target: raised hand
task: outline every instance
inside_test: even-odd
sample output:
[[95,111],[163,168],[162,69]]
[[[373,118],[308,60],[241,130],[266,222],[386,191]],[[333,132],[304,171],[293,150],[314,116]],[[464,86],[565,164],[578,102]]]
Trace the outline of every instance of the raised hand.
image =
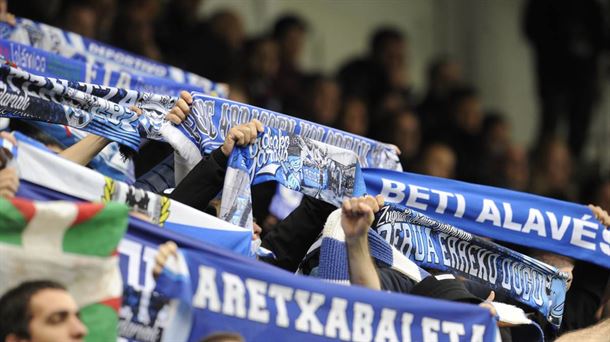
[[263,124],[258,120],[254,119],[246,124],[239,125],[230,129],[221,148],[221,150],[225,156],[229,156],[235,146],[245,146],[253,143],[256,139],[259,132],[263,132]]
[[184,91],[180,91],[180,98],[176,102],[175,106],[166,114],[166,119],[177,125],[183,122],[186,118],[186,117],[190,112],[190,106],[193,101],[192,97],[189,92]]
[[341,223],[345,234],[346,240],[357,239],[366,236],[368,229],[374,221],[374,214],[378,212],[384,201],[383,196],[379,195],[376,198],[369,195],[366,196],[348,199],[343,202],[342,211]]

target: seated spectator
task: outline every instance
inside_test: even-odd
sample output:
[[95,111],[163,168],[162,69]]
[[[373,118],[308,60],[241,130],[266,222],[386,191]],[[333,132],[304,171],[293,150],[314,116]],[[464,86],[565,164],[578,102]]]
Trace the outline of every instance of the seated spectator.
[[391,142],[397,146],[401,152],[399,158],[404,171],[414,172],[415,168],[415,162],[420,150],[421,138],[420,121],[409,109],[403,109],[395,117],[390,126],[392,129]]
[[360,97],[350,96],[344,100],[343,106],[339,118],[339,128],[345,131],[362,136],[367,136],[369,127],[369,118],[366,104]]
[[301,83],[304,76],[300,66],[300,62],[307,32],[307,27],[306,23],[300,16],[289,14],[280,17],[276,21],[273,28],[273,37],[277,42],[279,49],[280,64],[276,82],[278,91],[282,101],[282,106],[288,114],[297,107],[300,94]]
[[419,172],[427,175],[444,178],[448,178],[450,179],[455,177],[456,161],[456,156],[453,150],[448,145],[440,143],[435,143],[430,145],[429,145],[424,149],[417,168]]
[[568,146],[562,139],[556,138],[549,138],[543,142],[536,154],[535,158],[536,162],[533,173],[532,191],[537,194],[562,200],[572,201],[576,200],[576,193],[573,182],[572,164],[572,160]]
[[79,318],[79,310],[75,301],[63,285],[50,281],[41,280],[22,283],[18,286],[6,292],[0,299],[0,341],[9,342],[30,341],[34,342],[53,341],[83,341],[88,332],[86,327]]

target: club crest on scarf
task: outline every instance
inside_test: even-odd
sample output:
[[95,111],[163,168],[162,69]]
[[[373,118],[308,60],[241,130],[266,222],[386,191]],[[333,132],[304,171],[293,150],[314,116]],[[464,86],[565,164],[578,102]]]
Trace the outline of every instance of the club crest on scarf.
[[153,222],[163,226],[169,215],[170,202],[167,197],[158,195],[144,190],[133,187],[121,182],[115,182],[112,178],[105,177],[105,183],[103,191],[102,201],[105,203],[112,201],[124,202],[130,208],[135,211],[143,214],[149,217]]

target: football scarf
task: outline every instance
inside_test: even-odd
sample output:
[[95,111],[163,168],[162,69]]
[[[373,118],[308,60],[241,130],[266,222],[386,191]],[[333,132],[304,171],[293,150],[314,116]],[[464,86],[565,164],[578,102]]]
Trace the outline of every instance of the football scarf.
[[[215,332],[228,331],[236,333],[249,341],[270,340],[311,341],[327,341],[336,339],[362,341],[426,341],[430,340],[447,341],[467,340],[472,341],[494,341],[498,335],[495,320],[486,310],[474,305],[443,301],[415,296],[375,291],[355,286],[345,286],[323,282],[318,279],[294,275],[254,260],[212,249],[205,246],[184,245],[180,247],[181,254],[165,268],[157,281],[156,291],[183,304],[184,319],[178,320],[180,329],[190,325],[191,329],[188,341],[199,341]],[[174,331],[171,327],[166,327],[167,334]]]
[[586,206],[515,191],[410,173],[403,173],[386,170],[367,169],[363,171],[368,194],[383,194],[387,202],[401,204],[418,211],[432,218],[460,228],[470,233],[516,244],[557,253],[610,268],[610,231],[594,218],[590,210]]
[[324,201],[339,207],[344,197],[351,197],[365,192],[357,156],[352,152],[293,134],[265,126],[265,131],[258,136],[255,143],[244,147],[235,147],[229,158],[223,190],[220,217],[227,221],[245,228],[252,228],[252,206],[249,186],[268,181],[276,181],[287,188]]
[[[80,62],[87,66],[85,73],[90,82],[98,73],[104,75],[106,79],[112,78],[110,74],[115,73],[121,76],[123,83],[142,75],[148,75],[150,80],[154,80],[160,84],[176,84],[178,91],[187,89],[192,86],[205,93],[212,93],[226,98],[229,89],[225,85],[217,84],[201,76],[133,54],[106,44],[42,23],[38,23],[24,18],[18,18],[15,27],[5,23],[0,23],[0,38],[48,52],[47,56],[61,56],[64,60]],[[40,73],[43,65],[49,63],[40,59],[38,63]],[[23,59],[32,58],[26,53],[22,53]],[[82,77],[79,81],[87,81]],[[20,50],[24,52],[29,50]],[[155,93],[164,93],[159,91]]]
[[[182,156],[195,154],[187,151],[197,150],[201,153],[210,153],[224,142],[225,138],[232,127],[257,119],[262,122],[264,126],[273,128],[306,138],[351,151],[357,155],[362,166],[386,168],[394,170],[400,170],[400,164],[394,148],[386,144],[311,122],[237,102],[197,93],[193,93],[193,102],[191,113],[183,123],[178,127],[187,139],[183,139],[183,143],[178,144],[177,150]],[[193,167],[199,160],[188,161]]]
[[127,208],[124,204],[114,203],[104,204],[100,203],[36,202],[15,198],[9,201],[0,197],[0,289],[1,294],[25,281],[38,280],[52,280],[65,284],[81,309],[81,319],[88,329],[87,341],[107,341],[116,340],[118,310],[121,305],[122,291],[122,282],[116,249],[127,228]]
[[[194,239],[204,240],[246,255],[250,254],[251,231],[236,226],[161,195],[142,190],[121,182],[113,180],[85,167],[73,163],[37,147],[30,139],[20,134],[16,134],[19,144],[18,157],[15,159],[22,183],[29,183],[66,194],[85,201],[122,202],[128,205],[130,209],[144,215],[150,220],[167,230],[176,231],[189,236]],[[18,194],[30,198],[33,194],[28,195],[25,191],[36,193],[42,191],[36,187],[25,187],[21,185]]]
[[567,285],[567,275],[544,263],[468,233],[460,229],[433,219],[397,204],[383,206],[376,216],[373,228],[384,240],[421,267],[445,271],[483,283],[495,291],[505,293],[510,297],[535,309],[543,314],[550,323],[558,329],[561,323]]

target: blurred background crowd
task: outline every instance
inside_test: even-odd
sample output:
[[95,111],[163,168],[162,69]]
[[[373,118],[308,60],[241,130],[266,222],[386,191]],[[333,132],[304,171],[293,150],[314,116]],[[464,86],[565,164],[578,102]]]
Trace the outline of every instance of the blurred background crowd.
[[[232,99],[302,118],[396,145],[400,150],[403,170],[530,192],[565,200],[597,204],[610,211],[610,154],[608,142],[610,134],[610,110],[609,101],[610,2],[594,0],[568,1],[535,0],[511,2],[511,9],[518,7],[518,15],[508,16],[530,50],[532,70],[530,83],[506,79],[509,87],[531,89],[529,97],[538,100],[533,113],[506,113],[504,108],[485,99],[483,94],[489,94],[489,82],[474,82],[483,78],[465,74],[463,61],[447,53],[431,56],[414,69],[412,59],[422,42],[419,29],[412,34],[399,25],[381,25],[357,39],[368,43],[365,50],[328,68],[302,67],[305,51],[311,51],[309,59],[324,58],[326,46],[319,43],[327,33],[315,28],[319,18],[298,10],[304,3],[263,1],[139,0],[33,0],[9,2],[9,10],[17,15],[48,23],[196,73],[215,81],[230,84]],[[454,3],[442,1],[389,1],[383,2],[313,1],[307,5],[320,9],[323,17],[325,6],[335,9],[390,7],[405,9],[432,6],[437,10],[458,10]],[[146,148],[136,160],[136,173],[141,174],[164,158],[156,149],[148,154]],[[258,32],[250,35],[246,21],[264,16],[266,8],[275,7],[297,8],[257,23]],[[472,18],[480,18],[486,7],[496,12],[504,6],[497,1],[464,1],[466,8],[479,8]],[[471,25],[473,41],[461,40],[466,49],[477,49],[477,38],[486,39],[481,25]],[[344,22],[337,16],[337,25],[357,28],[359,22]],[[354,44],[352,35],[340,42],[349,51]],[[508,54],[498,63],[511,63],[512,55]],[[494,65],[484,61],[468,60],[470,64]],[[517,97],[510,101],[517,103],[524,100]],[[524,138],[524,131],[534,133]]]

